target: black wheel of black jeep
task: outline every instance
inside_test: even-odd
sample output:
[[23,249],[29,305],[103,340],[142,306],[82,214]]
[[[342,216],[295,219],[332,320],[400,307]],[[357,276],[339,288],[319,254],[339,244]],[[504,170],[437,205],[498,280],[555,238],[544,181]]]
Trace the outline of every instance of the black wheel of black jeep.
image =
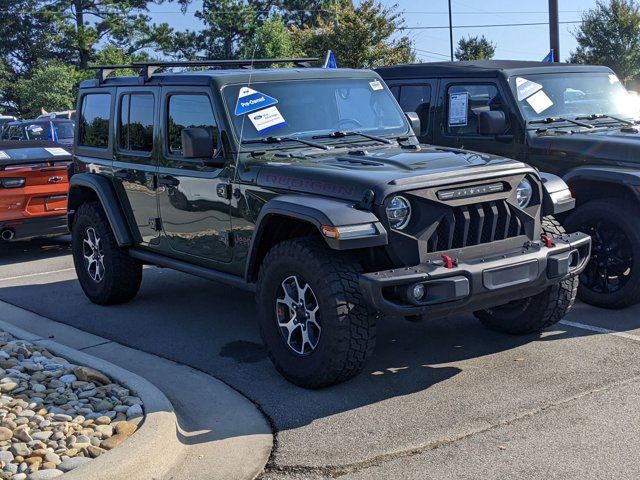
[[72,232],[72,250],[75,268],[81,287],[88,298],[94,303],[101,305],[108,305],[122,303],[129,301],[136,295],[139,289],[142,277],[142,263],[130,257],[127,252],[119,247],[103,210],[98,202],[90,202],[80,206],[76,212]]
[[640,209],[634,205],[619,199],[607,199],[588,202],[574,210],[563,223],[569,232],[581,231],[592,236],[592,254],[589,262],[580,277],[579,298],[586,303],[600,307],[615,309],[627,307],[640,301]]
[[320,388],[344,381],[358,374],[373,351],[375,343],[375,318],[362,300],[358,280],[361,268],[357,261],[349,256],[333,254],[320,240],[305,237],[282,242],[274,246],[267,254],[261,266],[257,284],[257,301],[261,334],[271,359],[277,370],[292,383],[307,388]]
[[[474,312],[475,316],[487,327],[493,330],[511,334],[529,334],[537,332],[558,322],[566,315],[571,308],[575,300],[578,286],[578,280],[575,276],[549,287],[539,294],[489,309]],[[564,234],[564,229],[552,216],[543,218],[542,225],[543,231],[549,235],[556,236]]]

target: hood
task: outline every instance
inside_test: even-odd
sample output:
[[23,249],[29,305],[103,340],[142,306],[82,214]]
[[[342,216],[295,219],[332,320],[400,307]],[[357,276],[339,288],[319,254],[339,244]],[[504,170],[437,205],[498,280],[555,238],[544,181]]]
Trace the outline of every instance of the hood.
[[612,129],[591,131],[583,130],[575,133],[559,135],[548,135],[538,136],[530,139],[529,143],[531,147],[543,150],[545,153],[556,154],[561,152],[573,156],[594,160],[604,161],[622,166],[631,164],[637,166],[640,161],[640,128],[633,128],[627,129],[616,128]]
[[380,203],[391,191],[411,190],[434,184],[442,185],[480,178],[504,175],[507,171],[531,169],[522,163],[501,157],[455,149],[428,146],[417,150],[405,149],[396,146],[362,150],[343,150],[339,153],[329,151],[311,156],[289,157],[267,155],[254,159],[252,163],[259,168],[256,181],[260,186],[281,190],[315,194],[356,201],[361,200],[366,190],[373,190],[376,203]]

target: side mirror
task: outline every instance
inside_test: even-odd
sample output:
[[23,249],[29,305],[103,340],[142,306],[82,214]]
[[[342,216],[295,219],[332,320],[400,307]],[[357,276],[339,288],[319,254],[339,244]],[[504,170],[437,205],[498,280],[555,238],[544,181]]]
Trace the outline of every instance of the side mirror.
[[405,112],[405,115],[411,126],[413,131],[416,136],[420,136],[421,134],[421,122],[419,116],[414,112]]
[[506,114],[502,111],[483,111],[479,113],[478,122],[478,133],[481,135],[503,135],[505,132],[507,127]]
[[212,128],[198,127],[184,128],[181,133],[182,141],[182,156],[186,158],[209,159],[213,157],[216,152],[216,146]]

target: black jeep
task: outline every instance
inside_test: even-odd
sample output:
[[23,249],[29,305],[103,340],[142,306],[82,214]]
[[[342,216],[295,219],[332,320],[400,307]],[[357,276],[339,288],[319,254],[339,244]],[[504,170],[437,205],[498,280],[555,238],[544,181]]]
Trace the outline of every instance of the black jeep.
[[587,303],[608,308],[621,308],[640,301],[640,130],[640,99],[626,90],[612,71],[606,67],[515,61],[487,61],[481,62],[430,63],[382,68],[378,70],[404,109],[416,110],[422,121],[419,139],[424,142],[485,152],[517,159],[564,178],[576,199],[577,207],[569,214],[558,217],[567,230],[588,232],[593,238],[593,253],[591,261],[580,276],[581,285],[578,296]]
[[572,305],[577,287],[576,277],[589,259],[590,238],[582,233],[567,235],[551,216],[574,206],[563,181],[550,175],[544,184],[536,170],[514,160],[456,149],[420,146],[412,130],[421,128],[414,114],[405,115],[378,75],[370,71],[307,68],[253,69],[220,69],[224,67],[256,67],[256,61],[198,62],[218,69],[157,74],[160,64],[135,64],[143,72],[140,77],[107,78],[111,67],[102,68],[97,79],[82,83],[78,101],[79,117],[69,201],[75,267],[83,289],[92,302],[105,305],[129,301],[139,290],[143,264],[165,266],[232,285],[256,290],[261,333],[275,367],[289,380],[304,387],[321,387],[348,379],[359,372],[374,349],[377,312],[414,319],[472,312],[490,328],[511,333],[533,333],[560,320]]

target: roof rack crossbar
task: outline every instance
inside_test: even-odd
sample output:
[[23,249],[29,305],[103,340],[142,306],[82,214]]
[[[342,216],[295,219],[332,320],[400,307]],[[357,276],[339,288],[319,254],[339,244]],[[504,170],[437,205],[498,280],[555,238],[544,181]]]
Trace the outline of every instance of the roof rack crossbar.
[[153,61],[133,62],[129,64],[103,65],[89,66],[85,69],[94,70],[98,70],[97,77],[99,83],[103,83],[116,69],[138,69],[144,82],[148,81],[156,71],[163,68],[180,67],[215,67],[219,68],[228,67],[233,67],[245,69],[251,69],[257,66],[292,63],[296,66],[305,68],[310,67],[312,63],[319,61],[319,58],[269,58],[265,59],[214,60],[171,61]]

